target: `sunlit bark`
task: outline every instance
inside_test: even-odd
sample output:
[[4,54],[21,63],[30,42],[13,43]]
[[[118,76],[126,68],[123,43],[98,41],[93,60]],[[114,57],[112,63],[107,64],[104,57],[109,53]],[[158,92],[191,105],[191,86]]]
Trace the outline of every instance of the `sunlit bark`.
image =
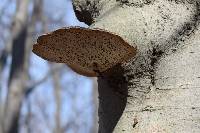
[[103,133],[118,132],[116,133],[127,132],[138,132],[142,133],[147,132],[200,132],[198,118],[200,113],[199,109],[200,77],[199,79],[200,72],[198,68],[200,62],[199,45],[200,44],[199,31],[200,4],[198,0],[189,1],[187,0],[138,0],[86,0],[74,0],[74,9],[79,20],[83,21],[90,25],[90,28],[102,28],[119,35],[133,46],[137,46],[137,56],[125,64],[117,68],[122,71],[116,71],[116,68],[113,68],[113,75],[106,77],[98,77],[99,99],[99,132]]

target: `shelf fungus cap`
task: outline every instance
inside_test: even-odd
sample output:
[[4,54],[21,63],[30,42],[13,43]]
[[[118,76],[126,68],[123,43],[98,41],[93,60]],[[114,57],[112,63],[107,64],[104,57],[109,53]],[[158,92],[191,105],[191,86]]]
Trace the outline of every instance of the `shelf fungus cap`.
[[66,63],[71,69],[80,74],[86,76],[93,77],[97,76],[102,73],[118,64],[126,61],[132,57],[136,55],[136,49],[130,45],[119,36],[117,35],[101,29],[92,29],[77,27],[67,27],[69,28],[64,28],[56,30],[52,32],[41,36],[37,38],[37,43],[33,45],[33,52],[37,55],[46,60],[53,62],[62,63]]

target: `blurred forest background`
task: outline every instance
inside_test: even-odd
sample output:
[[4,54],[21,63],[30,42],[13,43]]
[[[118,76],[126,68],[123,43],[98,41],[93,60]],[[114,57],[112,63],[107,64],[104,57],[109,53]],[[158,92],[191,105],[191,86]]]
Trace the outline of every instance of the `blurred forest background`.
[[62,27],[73,26],[77,25],[86,27],[86,24],[78,22],[74,14],[72,4],[70,0],[0,0],[0,133],[92,133],[96,132],[97,124],[96,111],[97,103],[96,99],[97,95],[97,86],[95,80],[78,75],[72,71],[64,64],[57,64],[45,61],[32,53],[32,45],[35,43],[38,36],[45,33]]

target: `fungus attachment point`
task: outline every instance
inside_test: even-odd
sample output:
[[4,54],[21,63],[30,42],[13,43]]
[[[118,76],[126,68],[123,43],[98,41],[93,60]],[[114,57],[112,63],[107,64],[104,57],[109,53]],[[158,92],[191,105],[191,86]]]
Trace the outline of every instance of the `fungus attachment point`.
[[33,52],[44,59],[53,62],[62,63],[66,63],[71,69],[80,74],[85,76],[94,77],[118,64],[126,61],[132,57],[136,54],[136,48],[131,46],[119,36],[115,34],[99,29],[92,29],[77,27],[70,27],[66,28],[63,28],[41,36],[37,38],[37,43],[33,47]]

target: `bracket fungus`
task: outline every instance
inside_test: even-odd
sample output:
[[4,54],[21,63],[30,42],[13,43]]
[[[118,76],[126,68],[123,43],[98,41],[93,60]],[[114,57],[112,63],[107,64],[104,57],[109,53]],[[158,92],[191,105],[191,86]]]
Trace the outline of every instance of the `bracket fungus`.
[[101,29],[93,29],[78,27],[68,27],[66,28],[62,28],[41,36],[37,38],[37,43],[33,45],[33,52],[42,58],[52,62],[62,63],[66,63],[70,68],[79,74],[86,76],[92,77],[99,76],[100,73],[102,73],[118,64],[126,61],[132,57],[136,55],[136,49],[130,45],[119,36],[117,35]]

